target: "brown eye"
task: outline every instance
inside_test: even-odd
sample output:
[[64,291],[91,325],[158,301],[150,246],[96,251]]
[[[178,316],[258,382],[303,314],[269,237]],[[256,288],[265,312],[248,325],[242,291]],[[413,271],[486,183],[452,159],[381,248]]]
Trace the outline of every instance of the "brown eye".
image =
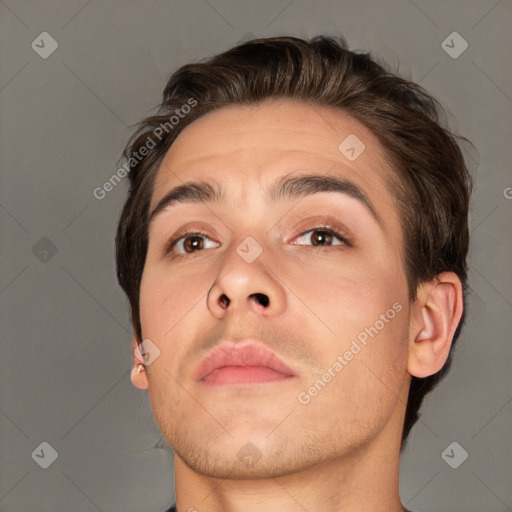
[[178,257],[216,247],[220,244],[212,240],[206,235],[196,232],[185,233],[172,240],[166,253],[168,253]]
[[184,241],[183,245],[185,252],[189,253],[198,250],[202,249],[204,246],[204,241],[201,235],[193,235],[185,238]]
[[327,247],[339,245],[345,245],[350,247],[351,245],[347,237],[332,228],[322,227],[309,230],[302,233],[296,240],[300,242],[296,245],[310,245],[314,247]]
[[317,231],[312,231],[313,235],[311,236],[311,240],[314,246],[319,246],[330,245],[332,242],[333,236],[329,232],[316,230]]

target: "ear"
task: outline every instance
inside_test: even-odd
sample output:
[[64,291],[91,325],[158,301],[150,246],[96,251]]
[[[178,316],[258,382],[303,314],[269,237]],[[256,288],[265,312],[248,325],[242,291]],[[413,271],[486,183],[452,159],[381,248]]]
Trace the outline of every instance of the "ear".
[[461,319],[463,310],[463,303],[462,284],[458,276],[452,272],[445,272],[438,275],[434,281],[421,285],[418,289],[417,298],[411,308],[409,335],[408,371],[412,376],[423,378],[434,374],[442,368],[448,358],[454,334]]
[[135,356],[135,351],[138,345],[137,339],[134,337],[132,341],[132,350],[133,364],[131,374],[131,381],[134,386],[140,389],[148,389],[148,382],[146,368],[145,366],[142,372],[137,372],[137,366],[144,363]]

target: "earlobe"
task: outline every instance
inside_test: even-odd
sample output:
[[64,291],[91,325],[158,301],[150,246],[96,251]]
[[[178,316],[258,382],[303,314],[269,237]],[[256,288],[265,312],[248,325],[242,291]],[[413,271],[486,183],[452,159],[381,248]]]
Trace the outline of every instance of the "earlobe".
[[410,330],[408,365],[408,371],[412,376],[423,378],[437,373],[444,365],[449,355],[454,334],[461,319],[463,310],[462,283],[454,272],[445,272],[438,275],[433,282],[422,285],[418,291],[417,298],[412,308]]
[[132,341],[132,360],[131,381],[134,386],[140,389],[148,389],[148,382],[146,369],[142,361],[138,360],[135,354],[135,350],[138,345],[137,340],[134,338]]

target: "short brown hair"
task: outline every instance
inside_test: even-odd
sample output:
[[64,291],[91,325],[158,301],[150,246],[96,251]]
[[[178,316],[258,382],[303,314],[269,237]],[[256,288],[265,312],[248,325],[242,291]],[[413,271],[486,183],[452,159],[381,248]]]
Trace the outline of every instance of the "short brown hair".
[[[415,300],[418,285],[430,281],[443,271],[453,271],[461,279],[465,296],[467,289],[468,211],[472,182],[457,140],[469,142],[466,138],[455,136],[444,126],[444,111],[438,102],[421,87],[386,70],[368,53],[350,51],[345,40],[318,36],[310,40],[288,37],[255,39],[202,62],[183,66],[171,76],[163,92],[163,100],[157,113],[143,120],[127,145],[123,155],[130,164],[130,191],[120,218],[116,241],[117,277],[130,302],[132,322],[136,337],[141,342],[142,334],[139,312],[139,292],[148,244],[148,217],[154,182],[160,163],[181,130],[204,114],[227,105],[248,105],[271,99],[292,99],[344,111],[360,122],[378,138],[395,173],[392,191],[398,205],[404,237],[404,262],[410,300]],[[411,428],[418,419],[423,398],[449,370],[454,346],[464,321],[464,315],[455,334],[450,355],[442,370],[426,378],[412,377],[402,435],[402,449]],[[196,104],[175,126],[168,123],[171,117],[192,99]],[[140,157],[143,147],[152,147],[145,156]],[[161,126],[166,126],[164,137]]]

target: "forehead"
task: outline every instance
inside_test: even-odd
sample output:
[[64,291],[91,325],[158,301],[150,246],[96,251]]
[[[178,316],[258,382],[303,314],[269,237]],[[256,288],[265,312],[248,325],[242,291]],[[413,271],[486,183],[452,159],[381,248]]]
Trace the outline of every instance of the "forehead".
[[151,211],[171,188],[189,181],[203,180],[220,183],[224,189],[231,193],[232,204],[244,205],[253,204],[280,177],[305,171],[309,174],[330,175],[348,179],[359,187],[377,205],[376,210],[396,210],[388,184],[392,173],[384,152],[377,138],[359,122],[346,113],[322,106],[287,100],[272,100],[253,105],[235,105],[221,108],[203,116],[186,127],[176,139],[164,158],[156,177],[151,206]]

